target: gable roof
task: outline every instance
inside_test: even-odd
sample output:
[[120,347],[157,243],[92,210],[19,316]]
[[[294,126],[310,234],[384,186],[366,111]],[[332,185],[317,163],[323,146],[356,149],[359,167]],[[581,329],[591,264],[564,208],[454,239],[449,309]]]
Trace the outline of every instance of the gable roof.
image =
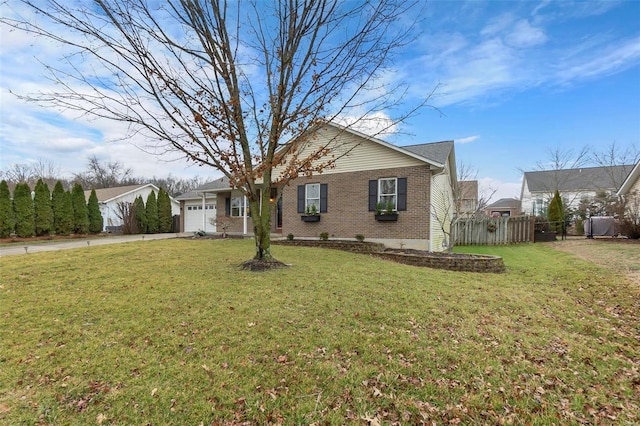
[[348,132],[379,145],[384,146],[398,152],[428,163],[439,168],[443,168],[446,164],[450,153],[454,145],[454,141],[447,141],[427,143],[415,145],[404,146],[400,147],[348,127],[336,123],[330,122],[322,125],[334,127],[340,131]]
[[[106,203],[129,193],[149,186],[153,187],[153,189],[157,190],[159,189],[152,184],[141,184],[137,185],[133,185],[118,187],[96,189],[96,195],[100,203]],[[91,189],[85,192],[84,190],[85,198],[88,199],[91,193]]]
[[210,182],[204,184],[192,191],[187,192],[180,195],[175,198],[177,201],[183,200],[198,199],[202,198],[201,193],[204,192],[213,192],[223,190],[232,190],[227,177],[224,176],[220,178]]
[[620,166],[600,167],[526,172],[524,174],[524,178],[531,193],[538,192],[552,192],[556,190],[563,192],[574,192],[604,190],[617,190],[618,186],[629,173],[634,166],[632,165],[622,165]]
[[485,209],[505,208],[506,209],[516,209],[520,208],[520,204],[521,204],[520,200],[513,198],[501,198],[495,202],[485,207]]
[[624,195],[629,192],[629,191],[640,178],[640,160],[628,175],[618,191],[616,195]]
[[[365,134],[353,129],[334,123],[326,123],[322,126],[331,126],[342,132],[348,132],[379,145],[381,145],[403,154],[427,163],[438,168],[443,168],[448,161],[450,155],[454,148],[454,141],[445,141],[413,145],[400,147]],[[211,193],[215,192],[232,190],[228,178],[224,176],[199,187],[192,191],[180,195],[175,198],[177,201],[185,200],[202,199],[202,193],[207,192]]]
[[412,145],[400,147],[403,149],[420,156],[426,159],[439,164],[440,165],[446,164],[448,158],[454,146],[454,141],[439,141],[441,142],[436,142]]

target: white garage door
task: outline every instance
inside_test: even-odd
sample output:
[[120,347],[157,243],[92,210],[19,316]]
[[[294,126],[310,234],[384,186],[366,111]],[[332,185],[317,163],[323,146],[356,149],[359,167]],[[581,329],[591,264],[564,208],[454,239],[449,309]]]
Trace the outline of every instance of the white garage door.
[[[211,233],[212,232],[216,232],[216,226],[210,222],[210,219],[215,219],[216,215],[216,202],[211,200],[207,200],[204,211],[203,209],[202,202],[186,202],[185,205],[184,216],[185,214],[184,222],[185,232],[196,232],[200,230]],[[203,222],[203,211],[205,216],[204,225]]]

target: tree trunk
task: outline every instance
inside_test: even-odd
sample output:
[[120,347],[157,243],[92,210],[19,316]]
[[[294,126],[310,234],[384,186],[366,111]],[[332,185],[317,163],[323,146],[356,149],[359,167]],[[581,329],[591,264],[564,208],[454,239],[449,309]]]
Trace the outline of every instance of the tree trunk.
[[269,261],[274,260],[271,254],[271,243],[270,239],[271,225],[271,207],[269,199],[270,188],[267,185],[257,192],[262,195],[256,198],[258,199],[250,203],[251,207],[251,215],[254,227],[254,237],[256,250],[254,260]]

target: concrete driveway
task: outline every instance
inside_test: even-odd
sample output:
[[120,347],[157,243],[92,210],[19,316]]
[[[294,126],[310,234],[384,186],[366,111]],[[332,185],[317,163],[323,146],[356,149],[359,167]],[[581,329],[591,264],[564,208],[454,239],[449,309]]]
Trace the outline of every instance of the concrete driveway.
[[49,251],[63,250],[77,248],[95,246],[99,245],[124,243],[134,241],[145,241],[174,238],[191,235],[190,233],[183,234],[169,233],[163,234],[127,235],[103,237],[92,239],[85,239],[73,241],[67,240],[56,242],[44,242],[37,244],[26,244],[16,243],[9,246],[0,247],[0,256],[19,255],[30,254]]

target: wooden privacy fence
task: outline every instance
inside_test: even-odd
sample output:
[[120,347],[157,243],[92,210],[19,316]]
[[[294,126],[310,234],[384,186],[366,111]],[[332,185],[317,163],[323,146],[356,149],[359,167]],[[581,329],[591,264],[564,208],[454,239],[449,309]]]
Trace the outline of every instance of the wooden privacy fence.
[[451,231],[456,245],[489,245],[510,244],[528,242],[534,242],[534,218],[527,216],[516,216],[514,217],[486,218],[478,218],[460,219],[453,224]]

